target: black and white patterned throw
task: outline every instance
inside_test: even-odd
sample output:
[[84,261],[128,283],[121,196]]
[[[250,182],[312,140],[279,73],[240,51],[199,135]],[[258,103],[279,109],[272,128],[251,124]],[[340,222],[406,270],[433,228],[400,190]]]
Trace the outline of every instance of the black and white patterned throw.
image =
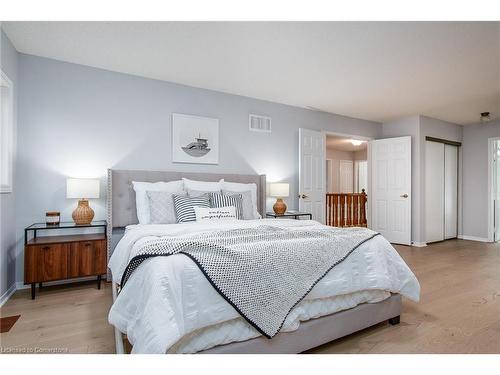
[[189,257],[196,263],[212,285],[248,322],[267,338],[271,338],[279,332],[288,314],[331,269],[342,261],[360,245],[379,234],[365,228],[341,228],[325,227],[310,229],[290,229],[279,227],[263,225],[257,227],[190,234],[176,237],[162,237],[145,243],[129,263],[122,277],[121,288],[125,286],[132,273],[138,268],[143,261],[152,257],[183,254]]

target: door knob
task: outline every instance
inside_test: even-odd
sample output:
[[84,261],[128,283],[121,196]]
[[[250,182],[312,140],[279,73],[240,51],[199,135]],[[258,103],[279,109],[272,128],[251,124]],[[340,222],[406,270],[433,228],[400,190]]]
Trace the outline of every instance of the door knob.
[[399,196],[403,198],[408,198],[408,194],[404,194],[402,195]]
[[308,195],[304,194],[299,194],[298,197],[303,199],[308,198]]

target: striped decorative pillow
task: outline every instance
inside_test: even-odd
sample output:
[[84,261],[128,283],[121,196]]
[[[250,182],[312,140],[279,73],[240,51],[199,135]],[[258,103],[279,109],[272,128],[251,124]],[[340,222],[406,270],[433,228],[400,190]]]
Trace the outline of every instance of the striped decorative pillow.
[[236,218],[240,220],[243,219],[243,206],[242,202],[243,202],[241,194],[227,195],[226,194],[210,192],[210,208],[219,208],[223,207],[234,206],[236,211]]
[[196,221],[196,217],[194,207],[203,207],[210,208],[210,202],[208,194],[203,195],[198,197],[190,197],[179,195],[174,194],[173,198],[177,221],[178,223]]

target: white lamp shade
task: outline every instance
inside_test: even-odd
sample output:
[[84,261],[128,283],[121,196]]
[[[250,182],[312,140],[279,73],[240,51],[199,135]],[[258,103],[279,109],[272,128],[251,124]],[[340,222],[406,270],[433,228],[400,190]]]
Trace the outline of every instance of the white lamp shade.
[[82,179],[68,178],[67,181],[67,199],[80,199],[99,198],[100,186],[100,179]]
[[290,196],[289,195],[289,184],[287,183],[271,183],[270,186],[270,196],[275,197],[281,198]]

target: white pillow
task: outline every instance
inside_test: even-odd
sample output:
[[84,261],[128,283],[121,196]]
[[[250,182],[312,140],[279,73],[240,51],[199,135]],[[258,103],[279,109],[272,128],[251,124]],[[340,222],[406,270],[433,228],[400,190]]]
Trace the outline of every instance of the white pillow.
[[227,220],[236,219],[236,211],[235,206],[230,206],[215,208],[208,208],[196,206],[194,208],[197,222],[200,221],[223,220]]
[[257,206],[257,185],[254,183],[239,183],[229,182],[222,180],[220,181],[222,188],[222,190],[226,191],[230,191],[234,193],[241,192],[250,191],[252,200],[253,210],[253,218],[256,219],[262,218],[258,211]]
[[139,224],[150,224],[150,214],[149,201],[146,191],[160,191],[176,193],[184,193],[184,188],[183,190],[184,185],[182,179],[177,181],[165,182],[158,182],[154,183],[148,182],[140,182],[134,181],[132,182],[133,188],[136,194],[136,208]]
[[183,178],[184,186],[185,190],[203,191],[206,192],[220,192],[221,188],[221,182],[225,180],[221,180],[217,182],[212,182],[200,181],[192,180],[185,178]]
[[187,189],[187,193],[189,197],[197,197],[201,196],[205,194],[216,193],[220,193],[220,191],[199,191],[195,190]]
[[149,201],[149,207],[150,217],[149,224],[172,224],[177,223],[177,219],[175,210],[174,206],[173,195],[182,195],[179,193],[173,192],[157,191],[146,191]]

